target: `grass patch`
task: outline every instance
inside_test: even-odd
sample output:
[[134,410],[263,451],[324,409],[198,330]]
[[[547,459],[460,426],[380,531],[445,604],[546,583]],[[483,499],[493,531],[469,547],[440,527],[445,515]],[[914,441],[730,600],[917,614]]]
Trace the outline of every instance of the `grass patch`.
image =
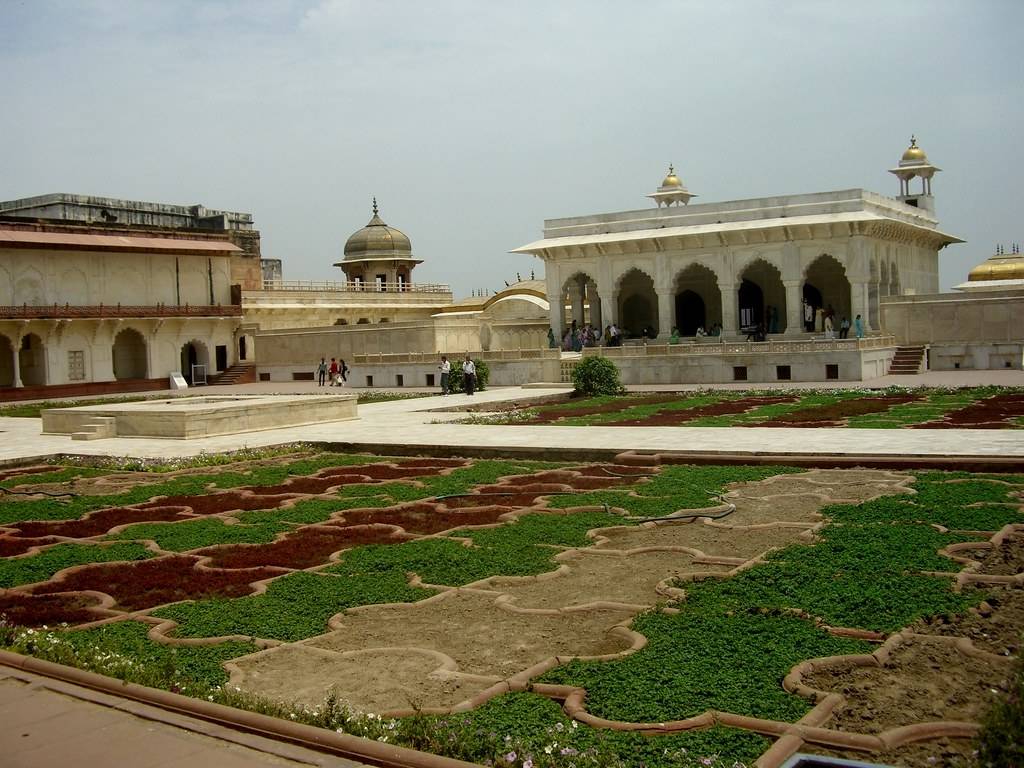
[[155,557],[154,553],[147,550],[140,544],[132,543],[123,543],[108,545],[61,543],[48,548],[36,554],[25,557],[0,559],[0,588],[6,588],[48,580],[60,570],[76,565],[124,561],[136,561]]
[[267,543],[273,540],[277,534],[290,528],[284,525],[271,523],[259,525],[228,525],[218,518],[205,518],[178,522],[136,524],[108,538],[119,540],[154,540],[162,550],[174,552],[183,552],[217,544]]
[[174,604],[154,611],[152,615],[175,620],[180,624],[175,633],[182,637],[209,637],[236,635],[293,641],[327,632],[327,620],[336,613],[353,606],[393,602],[411,602],[436,594],[430,590],[409,587],[401,574],[389,573],[344,577],[327,574],[298,572],[273,580],[264,594],[232,599],[214,599]]

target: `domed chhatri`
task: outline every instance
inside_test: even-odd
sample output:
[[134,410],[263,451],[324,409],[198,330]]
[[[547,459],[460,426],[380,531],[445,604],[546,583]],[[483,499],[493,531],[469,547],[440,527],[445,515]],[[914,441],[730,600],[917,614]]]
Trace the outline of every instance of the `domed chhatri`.
[[1011,248],[1008,254],[1002,246],[998,246],[994,255],[971,270],[967,281],[974,283],[985,281],[1011,281],[1024,282],[1024,257],[1019,250],[1019,246],[1015,244]]
[[376,198],[373,198],[373,215],[367,225],[353,233],[348,239],[344,247],[344,261],[363,260],[369,258],[397,258],[412,259],[411,241],[408,236],[398,229],[388,225],[380,218]]
[[688,204],[689,200],[697,195],[690,193],[675,172],[674,166],[670,164],[666,175],[657,191],[646,196],[655,200],[658,207],[664,206],[668,207],[674,204]]
[[333,265],[342,268],[347,280],[361,289],[372,284],[379,291],[403,291],[411,289],[411,272],[422,260],[414,258],[409,237],[398,229],[387,225],[380,217],[376,198],[373,198],[372,217],[366,225],[352,234],[345,243],[343,260]]
[[923,149],[917,146],[916,137],[912,136],[908,147],[903,154],[899,165],[909,164],[918,165],[927,162],[927,156]]
[[[897,199],[911,206],[923,209],[932,214],[935,212],[931,184],[932,177],[942,169],[930,163],[924,150],[917,145],[916,136],[911,136],[910,145],[903,153],[897,167],[889,169],[889,172],[897,176],[900,181],[900,193]],[[910,182],[915,178],[919,178],[921,182],[920,193],[911,192]]]
[[674,167],[671,163],[669,166],[668,174],[662,182],[660,189],[677,188],[682,186],[681,182],[674,172]]

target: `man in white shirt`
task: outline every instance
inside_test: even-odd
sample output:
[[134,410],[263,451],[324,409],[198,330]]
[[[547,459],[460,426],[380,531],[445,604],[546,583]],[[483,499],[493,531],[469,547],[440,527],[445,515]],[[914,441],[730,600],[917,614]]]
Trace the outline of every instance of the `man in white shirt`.
[[476,380],[476,372],[474,363],[468,353],[463,364],[464,383],[465,389],[467,395],[474,395]]
[[449,392],[449,381],[451,369],[451,364],[446,356],[442,356],[440,366],[439,364],[440,376],[440,382],[441,392],[443,396],[447,396]]

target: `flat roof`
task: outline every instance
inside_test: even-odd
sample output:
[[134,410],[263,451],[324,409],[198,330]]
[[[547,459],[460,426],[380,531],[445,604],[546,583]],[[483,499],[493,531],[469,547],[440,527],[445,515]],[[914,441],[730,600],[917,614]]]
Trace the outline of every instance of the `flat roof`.
[[180,254],[227,255],[244,251],[226,240],[203,240],[187,238],[152,237],[140,237],[78,233],[44,232],[29,230],[0,228],[0,248],[52,249],[65,250],[128,252],[150,252]]

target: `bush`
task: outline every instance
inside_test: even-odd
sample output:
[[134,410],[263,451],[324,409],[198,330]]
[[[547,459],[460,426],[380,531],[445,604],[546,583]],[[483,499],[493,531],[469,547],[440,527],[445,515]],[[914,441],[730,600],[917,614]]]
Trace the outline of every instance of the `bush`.
[[1021,765],[1024,758],[1024,667],[1018,666],[1009,693],[998,701],[994,705],[984,718],[978,738],[978,761],[981,766],[987,767]]
[[625,390],[621,383],[618,369],[614,363],[609,359],[601,357],[589,357],[580,361],[573,369],[572,378],[576,393],[586,396],[603,395],[617,395],[624,394]]
[[[451,374],[449,380],[449,391],[455,393],[461,393],[465,392],[462,360],[453,360],[452,365]],[[489,368],[485,362],[479,359],[475,359],[474,362],[476,369],[476,385],[475,390],[480,391],[486,389],[489,377]]]

